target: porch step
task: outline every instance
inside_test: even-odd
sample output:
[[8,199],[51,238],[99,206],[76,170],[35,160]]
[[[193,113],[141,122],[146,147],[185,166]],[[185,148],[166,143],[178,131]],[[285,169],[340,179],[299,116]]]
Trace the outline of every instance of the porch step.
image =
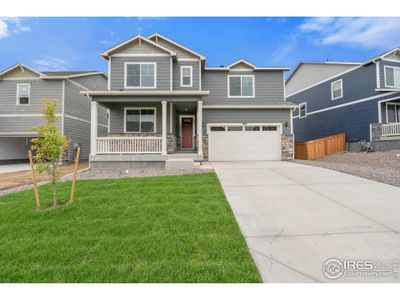
[[195,158],[177,158],[173,157],[175,158],[168,158],[165,163],[165,167],[167,171],[176,170],[186,170],[199,168],[201,166],[196,162],[195,164],[194,159]]

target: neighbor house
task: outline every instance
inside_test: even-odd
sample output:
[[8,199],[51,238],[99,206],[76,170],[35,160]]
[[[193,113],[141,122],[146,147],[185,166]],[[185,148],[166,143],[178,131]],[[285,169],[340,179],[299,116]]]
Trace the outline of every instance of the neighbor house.
[[[94,167],[131,167],[164,166],[179,161],[188,165],[205,160],[216,161],[293,159],[293,143],[291,114],[295,106],[285,101],[284,73],[289,68],[281,67],[260,67],[241,59],[227,66],[219,67],[206,67],[204,56],[157,33],[147,37],[138,35],[109,49],[101,54],[108,62],[108,87],[103,90],[82,91],[81,93],[91,98],[92,124],[90,161]],[[110,110],[109,129],[107,137],[98,137],[96,128],[98,124],[97,113],[100,106]]]
[[333,62],[311,63],[300,63],[288,79],[286,83],[287,100],[300,106],[293,115],[295,141],[305,141],[344,132],[350,149],[359,150],[359,140],[370,140],[376,150],[395,149],[400,149],[400,48],[395,48],[383,54],[361,63]]
[[[64,157],[66,159],[73,159],[74,154],[73,149],[77,144],[81,146],[82,159],[88,159],[90,147],[90,99],[79,92],[83,90],[104,90],[107,86],[107,78],[103,73],[90,71],[67,72],[65,71],[41,72],[22,64],[17,64],[0,73],[0,164],[26,161],[30,139],[37,136],[36,132],[30,129],[44,122],[42,115],[38,110],[43,107],[44,98],[57,100],[57,115],[59,119],[56,126],[70,139],[70,146]],[[105,109],[100,109],[98,117],[98,135],[106,135],[108,128]]]

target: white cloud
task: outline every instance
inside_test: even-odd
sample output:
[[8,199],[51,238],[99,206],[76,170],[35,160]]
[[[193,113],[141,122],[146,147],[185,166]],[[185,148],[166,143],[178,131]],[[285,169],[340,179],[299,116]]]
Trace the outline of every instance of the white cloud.
[[342,17],[338,18],[308,18],[299,28],[301,32],[308,33],[316,45],[334,45],[339,44],[351,47],[361,47],[369,49],[387,49],[400,46],[400,18],[394,17],[355,17],[353,18]]
[[36,67],[43,71],[53,71],[57,70],[58,71],[62,71],[67,70],[69,66],[68,62],[62,59],[54,57],[47,56],[41,59],[35,60],[34,61],[34,65],[35,63]]
[[6,17],[2,17],[1,19],[0,17],[0,39],[8,37],[12,34],[16,34],[20,32],[30,32],[31,30],[30,26],[23,25],[21,19],[19,18]]

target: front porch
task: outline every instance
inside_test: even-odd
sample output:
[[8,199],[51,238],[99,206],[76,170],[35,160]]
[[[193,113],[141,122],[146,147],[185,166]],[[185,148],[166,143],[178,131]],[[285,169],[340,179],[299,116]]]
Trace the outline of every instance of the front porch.
[[[203,160],[203,137],[202,118],[202,100],[191,101],[161,100],[159,101],[144,101],[104,102],[92,101],[91,108],[91,148],[90,161],[100,165],[107,165],[106,162],[116,162],[112,165],[119,167],[141,167],[162,166],[167,160],[183,157],[199,161]],[[110,112],[108,121],[109,127],[107,136],[98,136],[97,127],[97,112],[99,104],[107,107]]]

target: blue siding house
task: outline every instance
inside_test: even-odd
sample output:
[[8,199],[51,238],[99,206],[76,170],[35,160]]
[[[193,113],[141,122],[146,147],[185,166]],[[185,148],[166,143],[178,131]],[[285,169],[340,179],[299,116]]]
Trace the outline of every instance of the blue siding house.
[[350,145],[357,148],[360,140],[371,140],[376,150],[393,149],[400,149],[400,49],[396,48],[362,63],[325,62],[321,63],[300,63],[286,82],[287,101],[300,105],[293,114],[294,133],[296,141],[305,141],[343,132],[346,134],[346,140]]

